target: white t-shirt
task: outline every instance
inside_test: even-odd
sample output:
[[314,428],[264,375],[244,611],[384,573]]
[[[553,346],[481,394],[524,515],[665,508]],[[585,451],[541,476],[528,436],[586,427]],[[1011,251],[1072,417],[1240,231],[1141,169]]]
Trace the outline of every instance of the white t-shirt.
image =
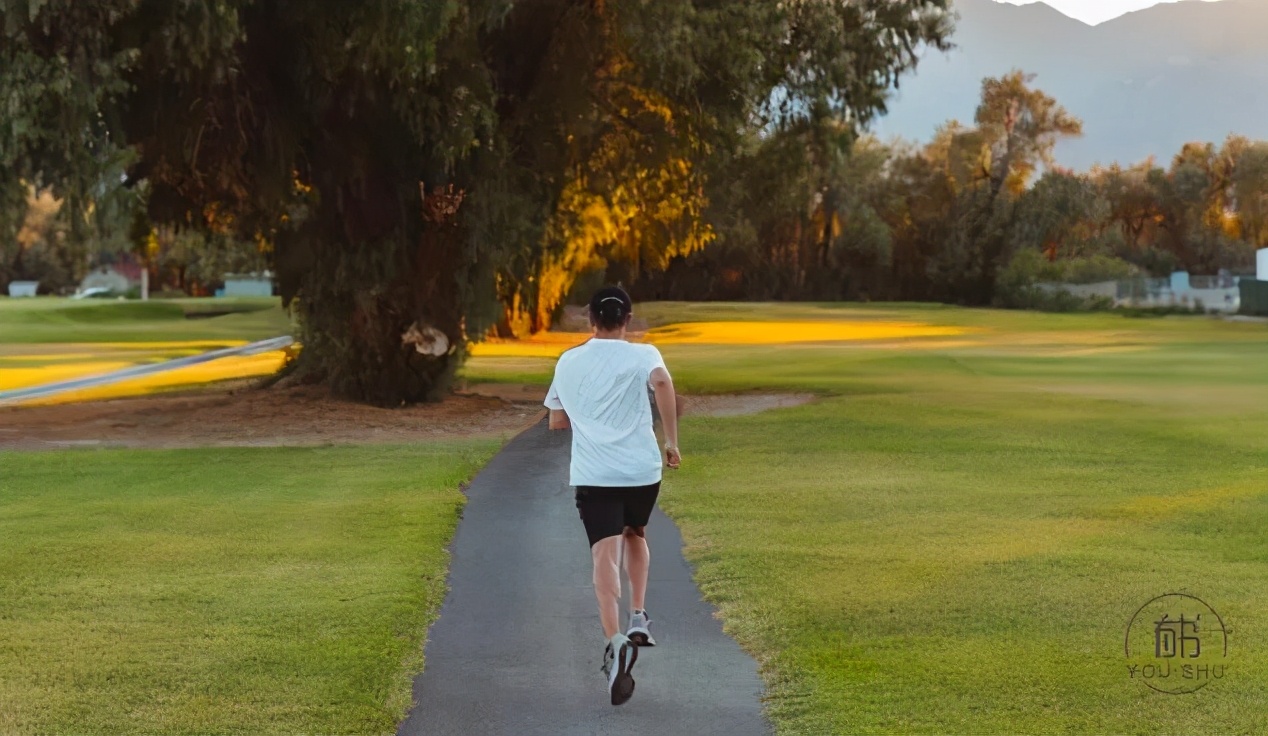
[[571,485],[575,486],[634,487],[654,484],[662,480],[662,458],[654,430],[648,390],[651,372],[657,367],[666,368],[658,349],[651,345],[630,343],[620,339],[593,339],[562,354],[557,364],[554,379],[544,403],[549,409],[566,411],[572,427]]

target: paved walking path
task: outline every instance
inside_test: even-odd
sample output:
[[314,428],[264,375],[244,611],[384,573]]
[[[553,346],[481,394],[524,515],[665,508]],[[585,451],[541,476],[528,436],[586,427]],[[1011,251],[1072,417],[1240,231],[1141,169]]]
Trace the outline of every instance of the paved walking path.
[[589,551],[568,483],[569,434],[546,431],[544,422],[512,441],[472,482],[467,505],[452,546],[451,589],[425,648],[425,671],[414,681],[415,708],[397,732],[409,736],[569,734],[744,735],[770,733],[760,711],[761,684],[754,661],[723,633],[711,607],[702,601],[681,553],[681,538],[675,525],[658,511],[647,528],[652,560],[647,601],[658,646],[641,650],[634,672],[637,685],[633,700],[617,708],[608,704],[605,677],[599,672],[603,643],[592,586]]

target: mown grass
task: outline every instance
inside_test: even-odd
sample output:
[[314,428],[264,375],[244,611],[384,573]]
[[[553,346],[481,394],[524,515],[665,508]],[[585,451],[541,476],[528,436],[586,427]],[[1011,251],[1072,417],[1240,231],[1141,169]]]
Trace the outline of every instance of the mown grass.
[[[962,328],[955,335],[910,339],[774,344],[662,344],[678,385],[686,391],[806,390],[822,396],[818,404],[743,418],[687,417],[683,429],[684,468],[669,479],[662,502],[681,525],[704,593],[720,607],[728,630],[759,658],[768,684],[768,709],[780,733],[1256,733],[1268,730],[1268,496],[1268,329],[1201,318],[1129,319],[1119,315],[1048,315],[905,305],[661,305],[638,306],[653,327],[720,321],[751,321],[765,343],[789,321],[896,321]],[[451,487],[493,448],[446,461],[427,450],[358,449],[71,453],[0,458],[0,731],[387,732],[403,712],[424,629],[439,600],[444,552],[460,499]],[[1228,676],[1194,696],[1160,696],[1128,678],[1122,651],[1123,632],[1135,608],[1160,593],[1186,591],[1211,602],[1232,630]],[[549,381],[552,359],[510,356],[473,359],[467,380]],[[142,322],[178,322],[174,316],[143,316]]]
[[[134,301],[105,301],[40,298],[36,299],[0,299],[0,344],[31,343],[98,343],[209,340],[255,340],[291,334],[292,324],[276,299],[258,299],[246,298]],[[194,318],[187,317],[222,312],[221,316]]]
[[[103,374],[136,365],[161,362],[253,341],[292,334],[292,321],[276,299],[242,298],[135,301],[109,301],[42,298],[38,299],[0,299],[0,392]],[[140,395],[233,379],[263,376],[275,373],[287,360],[283,352],[260,356],[225,359],[179,371],[60,396],[49,401],[77,401]]]
[[[686,417],[682,433],[684,468],[668,479],[662,504],[681,525],[704,594],[720,607],[727,630],[759,658],[768,686],[768,710],[780,734],[877,733],[1263,733],[1268,720],[1268,462],[1268,328],[1200,318],[1132,319],[1119,315],[1049,315],[893,305],[652,305],[635,307],[655,325],[722,320],[900,320],[974,328],[960,337],[928,340],[772,345],[666,345],[661,347],[678,384],[686,391],[809,390],[823,397],[816,404],[741,418]],[[1196,695],[1158,695],[1128,677],[1122,639],[1133,612],[1152,597],[1177,590],[1211,602],[1231,629],[1229,674]],[[502,376],[491,358],[468,368],[470,381]],[[522,363],[508,373],[520,380],[547,381],[550,373]]]
[[0,733],[391,733],[408,708],[412,675],[422,669],[422,641],[443,597],[448,544],[464,500],[457,486],[496,450],[495,441],[463,441],[409,447],[0,453]]

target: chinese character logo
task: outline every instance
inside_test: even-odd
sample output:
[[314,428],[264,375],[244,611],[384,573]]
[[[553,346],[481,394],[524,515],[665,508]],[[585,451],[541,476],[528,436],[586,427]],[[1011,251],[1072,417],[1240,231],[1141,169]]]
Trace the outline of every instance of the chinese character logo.
[[1128,660],[1127,669],[1130,679],[1141,682],[1155,691],[1170,694],[1183,694],[1195,692],[1228,675],[1228,632],[1221,617],[1206,602],[1187,594],[1167,594],[1153,599],[1139,609],[1129,623],[1125,640],[1125,652]]
[[[1181,613],[1178,621],[1170,621],[1170,614],[1164,612],[1161,618],[1155,624],[1155,658],[1175,658],[1178,650],[1180,658],[1201,658],[1201,640],[1198,634],[1201,614],[1197,614],[1192,621],[1186,619],[1186,615]],[[1180,647],[1177,651],[1177,641]]]

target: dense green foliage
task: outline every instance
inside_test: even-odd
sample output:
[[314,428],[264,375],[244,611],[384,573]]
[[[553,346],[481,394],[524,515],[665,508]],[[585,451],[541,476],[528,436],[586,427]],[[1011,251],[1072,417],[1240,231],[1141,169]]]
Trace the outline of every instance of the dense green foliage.
[[[783,135],[753,139],[748,155],[733,169],[731,198],[716,200],[717,243],[704,252],[675,260],[665,272],[635,280],[636,295],[648,299],[814,299],[935,300],[956,303],[1040,306],[1018,295],[1044,280],[1084,282],[1136,274],[1166,276],[1176,269],[1206,275],[1252,269],[1254,249],[1268,244],[1268,144],[1231,136],[1223,145],[1188,144],[1165,169],[1151,161],[1127,169],[1116,165],[1079,174],[1050,165],[1056,139],[1079,134],[1082,126],[1020,73],[984,81],[982,101],[972,128],[949,121],[927,145],[884,144],[872,138],[823,144],[812,138]],[[1051,266],[1034,267],[1038,255]]]
[[478,440],[389,448],[301,448],[29,453],[0,462],[0,697],[0,732],[11,733],[383,733],[392,731],[410,707],[412,676],[421,669],[424,634],[443,601],[447,551],[463,500],[458,485],[495,451],[497,442]]
[[421,398],[442,388],[467,342],[494,324],[514,334],[547,325],[578,273],[617,260],[640,274],[701,249],[717,233],[704,214],[732,158],[757,131],[831,130],[844,141],[884,107],[885,95],[925,45],[944,46],[949,29],[946,0],[771,3],[766,0],[624,3],[595,0],[381,0],[313,5],[282,0],[117,0],[88,4],[62,0],[5,0],[0,6],[0,97],[8,105],[0,136],[0,192],[51,186],[77,220],[98,194],[118,188],[110,172],[126,170],[130,191],[145,208],[133,232],[143,235],[164,227],[203,232],[210,248],[234,238],[261,243],[273,256],[285,298],[298,304],[305,346],[302,369],[344,394],[384,404]]

